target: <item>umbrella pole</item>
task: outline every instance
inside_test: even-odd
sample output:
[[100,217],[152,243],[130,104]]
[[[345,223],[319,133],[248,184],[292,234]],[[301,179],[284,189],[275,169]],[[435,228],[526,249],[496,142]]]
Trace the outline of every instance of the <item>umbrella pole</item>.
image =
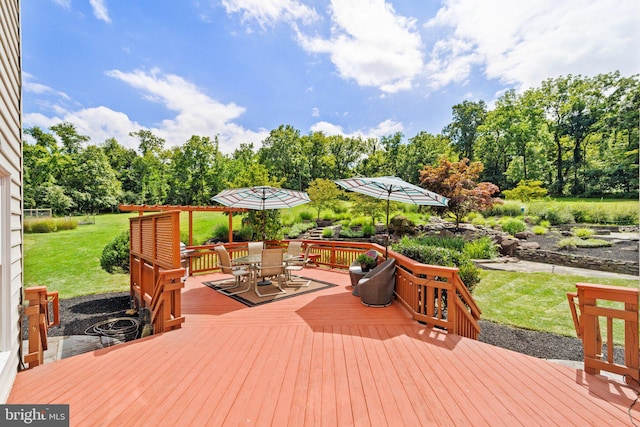
[[389,207],[390,201],[388,197],[387,201],[386,214],[386,236],[385,253],[385,257],[386,259],[388,255],[389,235]]

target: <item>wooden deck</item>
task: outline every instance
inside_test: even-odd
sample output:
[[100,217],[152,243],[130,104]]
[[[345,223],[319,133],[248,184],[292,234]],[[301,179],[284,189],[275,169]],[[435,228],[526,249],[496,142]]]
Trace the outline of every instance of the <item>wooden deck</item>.
[[[629,387],[574,369],[431,329],[413,321],[397,302],[386,308],[367,308],[352,296],[347,273],[308,267],[303,275],[332,282],[340,286],[277,302],[249,308],[202,285],[201,281],[214,279],[217,275],[190,277],[182,296],[182,312],[187,318],[181,329],[48,364],[19,373],[7,403],[70,404],[71,425],[168,425],[271,425],[275,426],[422,425],[581,425],[632,425],[628,410],[636,395]],[[631,412],[637,424],[640,417],[637,407]]]

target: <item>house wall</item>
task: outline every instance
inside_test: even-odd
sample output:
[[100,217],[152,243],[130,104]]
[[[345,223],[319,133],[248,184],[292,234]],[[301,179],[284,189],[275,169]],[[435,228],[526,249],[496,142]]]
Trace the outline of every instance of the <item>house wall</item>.
[[19,367],[20,331],[19,325],[23,278],[22,201],[22,173],[21,66],[20,0],[0,0],[0,403],[5,403]]

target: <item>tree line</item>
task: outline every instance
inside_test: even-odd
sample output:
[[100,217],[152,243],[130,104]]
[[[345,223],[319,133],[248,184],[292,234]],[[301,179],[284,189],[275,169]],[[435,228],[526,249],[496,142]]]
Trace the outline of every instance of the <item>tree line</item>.
[[231,154],[222,154],[217,137],[194,135],[182,145],[166,148],[166,141],[145,129],[129,134],[139,140],[137,149],[126,148],[113,138],[97,144],[80,134],[72,123],[58,123],[45,131],[36,126],[23,130],[34,140],[23,144],[25,208],[51,208],[57,214],[116,211],[118,204],[211,205],[211,197],[226,188],[259,185],[272,185],[305,191],[316,178],[334,180],[356,175],[369,176],[393,175],[420,186],[420,172],[426,167],[438,165],[442,157],[452,162],[464,159],[484,164],[479,180],[495,184],[501,190],[513,189],[521,181],[540,181],[550,195],[638,197],[638,129],[640,106],[640,81],[637,75],[625,78],[616,72],[589,77],[571,75],[545,80],[540,86],[521,93],[511,90],[499,97],[491,110],[484,101],[465,101],[452,107],[452,120],[437,136],[423,131],[406,139],[401,132],[379,138],[350,137],[313,132],[305,135],[290,125],[282,125],[271,131],[257,150],[253,143],[244,143]]

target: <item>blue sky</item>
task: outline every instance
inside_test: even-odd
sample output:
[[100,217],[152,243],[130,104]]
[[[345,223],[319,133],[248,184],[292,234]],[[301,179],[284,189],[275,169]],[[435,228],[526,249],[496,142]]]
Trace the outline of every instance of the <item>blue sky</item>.
[[221,150],[228,154],[244,142],[253,142],[257,148],[271,130],[288,123],[305,134],[315,131],[348,136],[381,137],[400,131],[409,138],[421,131],[437,134],[452,120],[451,107],[466,100],[491,103],[508,89],[522,90],[539,86],[544,79],[570,74],[590,76],[619,70],[625,77],[639,72],[640,4],[637,0],[441,0],[333,0],[329,1],[269,0],[30,0],[21,2],[23,55],[23,125],[46,128],[62,121],[71,122],[96,145],[113,136],[124,146],[136,148],[138,142],[127,134],[146,128],[165,139],[167,147],[183,144],[191,135],[218,136]]

